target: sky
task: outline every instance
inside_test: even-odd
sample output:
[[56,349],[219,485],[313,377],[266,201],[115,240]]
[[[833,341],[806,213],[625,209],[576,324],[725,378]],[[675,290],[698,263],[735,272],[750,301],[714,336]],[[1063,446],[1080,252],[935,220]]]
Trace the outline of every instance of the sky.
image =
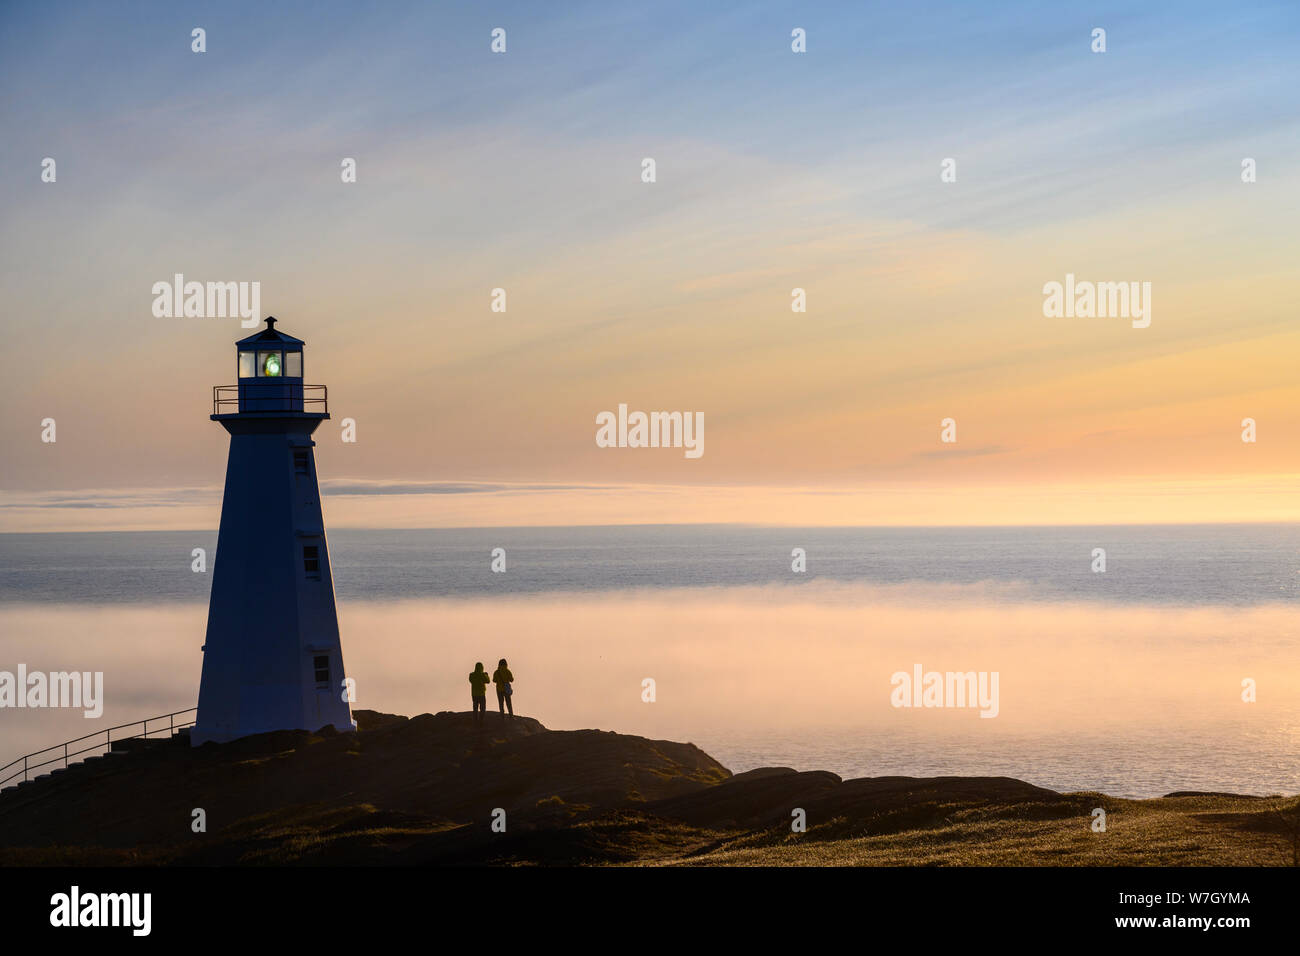
[[[441,526],[725,521],[803,524],[1026,524],[1300,520],[1300,327],[1296,322],[1300,180],[1300,9],[1294,3],[1020,4],[478,4],[7,4],[0,6],[0,323],[0,531],[216,527],[228,437],[208,416],[212,386],[233,383],[238,318],[155,318],[152,286],[181,272],[190,281],[259,281],[262,311],[306,343],[307,380],[329,385],[331,419],[315,435],[328,519],[333,526]],[[597,447],[596,414],[619,407],[702,413],[705,451]],[[1151,283],[1149,327],[1122,318],[1045,317],[1044,284],[1078,279]],[[792,29],[806,30],[807,52],[791,52]],[[356,160],[357,182],[341,182],[342,159]],[[193,28],[206,30],[206,53],[191,52]],[[807,312],[792,312],[792,289],[805,289]],[[489,48],[496,27],[507,31],[504,55]],[[506,289],[506,312],[490,310],[495,288]],[[41,181],[44,158],[56,160],[56,182]],[[43,419],[57,421],[57,441],[42,441]],[[342,419],[355,420],[356,442],[342,442]],[[1106,52],[1092,52],[1094,28],[1106,30]],[[1244,158],[1255,159],[1257,181],[1242,182]],[[944,159],[955,159],[956,182],[940,180]],[[1257,441],[1242,442],[1243,419],[1255,420]],[[642,182],[644,158],[655,159],[656,181]]]

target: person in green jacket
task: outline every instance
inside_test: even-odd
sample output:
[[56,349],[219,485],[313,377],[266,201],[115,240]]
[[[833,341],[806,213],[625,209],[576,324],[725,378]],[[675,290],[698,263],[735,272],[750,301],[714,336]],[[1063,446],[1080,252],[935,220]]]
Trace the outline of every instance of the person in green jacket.
[[486,706],[486,687],[489,682],[489,676],[485,670],[482,662],[477,662],[474,671],[468,675],[471,686],[471,690],[474,720],[475,724],[481,724],[485,720]]
[[492,680],[496,685],[499,709],[504,718],[508,707],[510,717],[513,717],[512,690],[513,676],[507,665],[505,658],[499,660],[499,665],[492,676]]

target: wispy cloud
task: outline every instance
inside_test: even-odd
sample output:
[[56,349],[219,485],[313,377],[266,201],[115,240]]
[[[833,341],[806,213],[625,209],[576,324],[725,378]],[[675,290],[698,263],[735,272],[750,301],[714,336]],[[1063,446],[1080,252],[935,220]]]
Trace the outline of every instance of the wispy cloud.
[[982,457],[992,455],[1006,454],[1010,450],[1001,446],[969,447],[950,447],[919,452],[913,457],[922,459],[963,458]]
[[0,491],[0,509],[131,509],[187,506],[219,502],[222,490],[219,486],[201,487],[127,489],[95,489],[64,491]]
[[350,479],[325,479],[320,482],[323,495],[332,496],[363,495],[460,495],[565,492],[577,491],[588,492],[620,490],[626,487],[612,484],[483,482],[422,481],[397,481]]

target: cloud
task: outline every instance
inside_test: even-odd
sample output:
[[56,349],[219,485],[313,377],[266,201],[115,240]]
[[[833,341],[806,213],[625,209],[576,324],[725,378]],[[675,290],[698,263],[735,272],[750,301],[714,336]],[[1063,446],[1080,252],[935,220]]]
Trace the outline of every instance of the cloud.
[[420,481],[392,481],[357,479],[328,479],[321,482],[322,492],[328,496],[361,495],[444,495],[516,493],[620,490],[625,487],[617,485],[486,482]]
[[920,452],[916,453],[912,458],[921,459],[936,459],[953,457],[964,458],[981,457],[1008,453],[1011,450],[999,445],[972,448],[949,448]]
[[84,509],[165,507],[212,503],[220,499],[221,488],[217,486],[145,489],[94,489],[59,491],[0,491],[0,509]]

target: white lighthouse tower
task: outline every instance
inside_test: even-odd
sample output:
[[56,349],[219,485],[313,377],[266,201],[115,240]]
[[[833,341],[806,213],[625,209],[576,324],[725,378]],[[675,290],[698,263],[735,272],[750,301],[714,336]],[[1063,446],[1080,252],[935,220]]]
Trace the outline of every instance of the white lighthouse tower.
[[217,551],[215,559],[197,715],[190,739],[195,746],[274,730],[335,728],[340,731],[356,730],[344,688],[344,672],[332,578],[311,437],[321,421],[329,418],[325,386],[303,384],[303,341],[275,330],[275,318],[266,318],[266,328],[237,342],[238,385],[215,387],[212,420],[220,422],[231,435]]

